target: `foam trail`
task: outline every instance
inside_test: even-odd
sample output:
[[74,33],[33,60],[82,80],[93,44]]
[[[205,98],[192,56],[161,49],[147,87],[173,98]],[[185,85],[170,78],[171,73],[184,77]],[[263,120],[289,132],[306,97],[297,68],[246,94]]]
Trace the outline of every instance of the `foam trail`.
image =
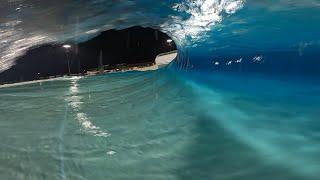
[[59,141],[60,139],[59,148],[60,160],[60,164],[59,168],[60,172],[59,175],[61,180],[65,180],[66,179],[64,165],[64,152],[63,152],[64,150],[63,139],[65,128],[65,123],[67,119],[68,113],[68,106],[66,103],[65,109],[65,113],[64,118],[60,126],[59,135]]
[[72,84],[70,88],[70,97],[66,98],[66,100],[68,103],[68,104],[76,114],[76,117],[79,123],[85,132],[92,134],[95,136],[102,137],[106,137],[110,136],[110,134],[102,130],[101,129],[101,128],[93,124],[93,123],[90,119],[87,114],[81,111],[81,104],[83,103],[81,100],[83,97],[77,95],[78,92],[79,94],[78,84],[79,86],[78,81],[82,78],[80,77],[73,77],[71,80],[71,84]]

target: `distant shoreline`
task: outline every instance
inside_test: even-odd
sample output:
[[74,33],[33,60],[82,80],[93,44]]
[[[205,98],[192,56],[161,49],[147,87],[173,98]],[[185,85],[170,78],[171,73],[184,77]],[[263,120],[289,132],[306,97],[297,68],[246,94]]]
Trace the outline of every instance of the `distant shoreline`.
[[147,66],[139,66],[141,67],[135,66],[129,67],[121,69],[117,68],[108,70],[98,71],[100,70],[95,70],[87,71],[86,73],[82,74],[74,74],[57,77],[51,77],[43,79],[35,80],[21,82],[2,84],[0,86],[0,88],[5,88],[17,86],[33,84],[39,83],[52,81],[59,80],[67,80],[68,78],[77,77],[96,76],[94,75],[104,74],[121,72],[140,71],[150,71],[159,69],[158,65],[154,64],[155,65]]
[[8,83],[4,84],[0,84],[0,88],[4,88],[17,86],[24,85],[39,83],[57,80],[66,80],[67,78],[78,77],[94,76],[95,75],[113,73],[121,72],[140,71],[153,71],[166,66],[167,65],[175,59],[177,55],[177,51],[170,51],[172,52],[163,53],[158,55],[154,63],[133,64],[129,65],[125,64],[119,64],[110,68],[110,66],[106,66],[102,67],[104,69],[99,70],[98,68],[89,70],[84,73],[76,74],[64,75],[56,76],[42,77],[42,79],[27,81]]

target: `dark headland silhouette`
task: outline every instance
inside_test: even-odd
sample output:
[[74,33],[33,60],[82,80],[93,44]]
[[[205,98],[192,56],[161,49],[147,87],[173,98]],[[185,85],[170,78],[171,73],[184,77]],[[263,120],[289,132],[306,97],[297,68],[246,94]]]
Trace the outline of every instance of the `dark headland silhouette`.
[[[71,74],[82,74],[91,69],[97,69],[103,65],[104,67],[115,68],[120,66],[118,65],[126,66],[138,64],[143,65],[153,64],[157,55],[161,53],[168,52],[176,49],[176,45],[173,41],[168,43],[169,36],[157,30],[150,28],[143,28],[137,26],[122,30],[108,30],[89,40],[78,44],[70,42],[47,44],[35,47],[28,50],[25,55],[19,57],[16,61],[16,65],[0,74],[0,84],[36,80],[42,78]],[[63,45],[70,45],[70,48],[64,48]]]

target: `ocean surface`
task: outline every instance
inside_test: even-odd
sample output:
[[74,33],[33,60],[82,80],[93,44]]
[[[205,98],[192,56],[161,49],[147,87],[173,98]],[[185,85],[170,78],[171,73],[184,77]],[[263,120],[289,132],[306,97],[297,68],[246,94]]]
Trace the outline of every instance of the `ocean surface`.
[[156,28],[170,35],[178,47],[178,57],[169,67],[155,71],[115,73],[88,77],[67,77],[55,80],[24,85],[0,88],[0,179],[8,180],[25,179],[113,179],[210,180],[316,180],[320,179],[320,6],[319,0],[274,0],[270,1],[244,0],[164,0],[158,3],[148,0],[121,0],[117,1],[103,0],[66,0],[62,1],[14,0],[0,2],[0,73],[14,66],[16,58],[22,55],[29,48],[45,43],[71,41],[80,42],[96,36],[100,32],[110,29],[121,29],[136,25]]
[[277,78],[252,74],[237,76],[227,73],[179,72],[166,69],[152,72],[132,72],[111,74],[89,77],[72,77],[59,80],[0,89],[0,107],[1,111],[0,136],[0,173],[2,179],[249,179],[318,179],[320,156],[319,96],[320,84],[312,81],[290,81],[287,77]]

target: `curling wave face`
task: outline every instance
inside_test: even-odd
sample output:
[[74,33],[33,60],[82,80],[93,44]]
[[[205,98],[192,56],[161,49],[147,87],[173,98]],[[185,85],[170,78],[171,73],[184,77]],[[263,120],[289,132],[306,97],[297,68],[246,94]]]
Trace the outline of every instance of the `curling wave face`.
[[[231,0],[162,1],[157,3],[145,0],[129,1],[125,0],[111,1],[61,1],[49,2],[16,0],[3,2],[0,7],[0,57],[0,72],[14,65],[14,59],[30,47],[41,43],[68,40],[83,41],[104,30],[115,28],[119,29],[134,25],[139,25],[158,28],[170,35],[178,44],[180,52],[178,62],[168,69],[151,72],[134,72],[79,78],[65,78],[46,82],[0,89],[0,153],[0,173],[5,177],[18,177],[58,179],[106,179],[214,179],[318,179],[320,169],[319,86],[320,13],[320,5],[318,0],[280,0],[271,2]],[[190,62],[179,61],[187,58]]]
[[91,1],[72,0],[51,2],[47,1],[28,1],[18,0],[1,2],[0,37],[0,72],[10,68],[14,63],[14,59],[21,55],[30,47],[44,43],[67,40],[82,41],[93,36],[102,31],[110,29],[120,29],[132,26],[138,25],[157,28],[169,34],[181,46],[187,44],[187,40],[191,39],[190,43],[200,39],[204,32],[211,30],[214,25],[222,21],[223,17],[222,13],[232,14],[243,7],[245,0],[197,0],[167,1],[163,1],[156,3],[146,0],[128,1],[129,0],[111,1],[107,0]]
[[14,60],[25,53],[28,48],[44,43],[61,42],[68,40],[79,42],[92,37],[103,31],[110,29],[120,29],[138,25],[160,29],[172,37],[181,50],[190,47],[205,47],[194,53],[206,52],[218,54],[241,53],[250,51],[283,50],[297,50],[301,55],[307,48],[320,46],[320,36],[317,30],[320,26],[319,1],[315,0],[307,0],[303,1],[295,0],[258,1],[252,0],[185,0],[163,1],[156,3],[146,0],[137,0],[133,1],[125,0],[112,1],[106,0],[93,1],[73,0],[51,2],[47,1],[26,0],[9,0],[0,2],[0,73],[14,65]]

